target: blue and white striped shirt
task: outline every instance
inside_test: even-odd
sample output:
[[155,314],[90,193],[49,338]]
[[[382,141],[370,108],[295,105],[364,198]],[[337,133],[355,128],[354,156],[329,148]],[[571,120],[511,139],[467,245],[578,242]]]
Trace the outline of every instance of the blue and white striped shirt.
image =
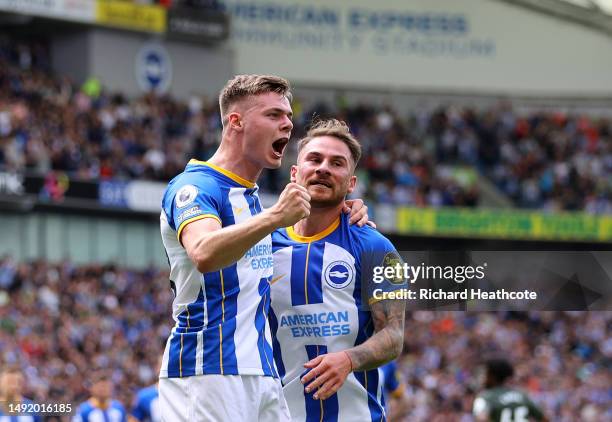
[[274,277],[272,283],[272,302],[270,320],[273,337],[274,358],[284,387],[284,393],[293,421],[384,421],[380,376],[377,369],[350,373],[343,387],[335,394],[326,400],[315,400],[312,393],[306,393],[300,379],[305,373],[303,364],[319,355],[349,349],[366,341],[374,332],[372,317],[366,305],[361,303],[370,297],[363,294],[362,287],[369,263],[364,262],[396,253],[395,248],[385,237],[370,227],[350,226],[348,215],[342,214],[332,225],[319,234],[309,237],[298,236],[291,228],[277,230],[273,235],[274,261]]
[[160,377],[185,377],[204,374],[276,376],[273,360],[270,331],[267,317],[270,304],[270,281],[273,272],[271,236],[267,236],[257,243],[237,262],[221,270],[203,274],[198,271],[179,242],[181,232],[188,223],[204,218],[215,218],[225,227],[243,222],[262,211],[256,185],[226,170],[206,162],[191,160],[184,171],[170,182],[164,195],[160,219],[162,237],[170,265],[170,278],[175,294],[173,305],[173,317],[176,322],[168,339],[162,362]]
[[87,400],[89,401],[84,402],[77,408],[75,416],[73,418],[73,422],[97,422],[101,421],[108,422],[127,422],[127,414],[122,404],[115,400],[112,399],[108,407],[103,409],[99,407],[94,399]]

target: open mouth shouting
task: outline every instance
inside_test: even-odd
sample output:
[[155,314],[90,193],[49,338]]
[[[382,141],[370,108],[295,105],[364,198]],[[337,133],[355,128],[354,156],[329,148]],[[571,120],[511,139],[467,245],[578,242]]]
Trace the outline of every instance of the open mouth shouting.
[[272,146],[274,154],[276,158],[282,158],[283,153],[285,148],[289,141],[289,137],[286,137],[278,139],[277,140],[273,142]]

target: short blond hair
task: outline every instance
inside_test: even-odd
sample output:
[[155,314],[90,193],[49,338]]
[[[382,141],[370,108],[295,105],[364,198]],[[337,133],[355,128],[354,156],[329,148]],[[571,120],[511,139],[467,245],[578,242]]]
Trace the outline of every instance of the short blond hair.
[[350,131],[348,125],[343,121],[331,118],[333,119],[316,120],[310,127],[306,134],[298,143],[298,156],[305,146],[316,137],[328,136],[335,137],[346,144],[350,152],[355,168],[362,155],[362,149],[359,142]]
[[270,92],[274,92],[284,96],[290,101],[292,100],[292,95],[290,91],[290,83],[284,78],[272,75],[237,75],[229,80],[221,91],[219,97],[219,104],[221,116],[225,124],[225,116],[230,106],[235,103],[247,97]]

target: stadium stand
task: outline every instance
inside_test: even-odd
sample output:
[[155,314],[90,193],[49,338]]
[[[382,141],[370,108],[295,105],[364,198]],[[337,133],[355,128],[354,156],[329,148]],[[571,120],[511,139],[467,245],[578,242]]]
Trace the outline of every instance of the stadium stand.
[[[86,382],[93,367],[111,369],[116,398],[126,406],[130,405],[138,389],[155,383],[156,366],[171,324],[170,315],[171,292],[167,285],[167,272],[154,269],[138,271],[111,265],[76,265],[66,262],[53,263],[42,261],[16,263],[6,255],[0,261],[0,361],[21,364],[27,379],[26,395],[38,401],[79,402],[89,397]],[[487,353],[505,353],[516,364],[515,384],[526,390],[554,421],[575,421],[578,414],[583,421],[602,421],[611,419],[609,361],[612,356],[612,315],[601,312],[466,313],[417,311],[409,314],[406,324],[405,348],[399,366],[407,382],[410,412],[406,420],[415,421],[469,420],[473,398],[479,387],[478,364]]]
[[407,320],[404,354],[401,367],[404,371],[410,389],[408,396],[413,405],[407,420],[468,420],[474,395],[482,386],[475,375],[478,371],[477,364],[488,354],[506,354],[515,364],[514,385],[527,391],[544,410],[550,420],[559,421],[587,420],[594,421],[610,419],[610,375],[605,366],[612,350],[609,313],[553,312],[503,313],[423,312],[419,311]]
[[134,271],[109,265],[95,265],[75,266],[68,262],[53,264],[41,261],[16,264],[9,256],[0,259],[0,362],[22,364],[29,390],[26,396],[35,397],[37,401],[78,403],[88,398],[88,373],[99,368],[112,370],[111,378],[115,387],[115,396],[126,406],[132,405],[131,397],[137,387],[148,386],[156,381],[158,361],[171,326],[170,316],[171,290],[159,287],[168,285],[168,273],[160,270]]
[[[294,140],[302,134],[313,117],[335,116],[347,121],[363,144],[365,152],[359,174],[361,185],[356,194],[375,203],[422,206],[478,206],[480,194],[473,177],[461,177],[461,169],[472,169],[485,176],[518,207],[551,211],[582,210],[597,214],[612,214],[612,179],[612,122],[607,118],[557,112],[532,112],[525,115],[514,111],[507,102],[481,110],[465,107],[439,107],[432,110],[418,110],[403,116],[389,107],[379,107],[365,104],[345,105],[340,102],[334,106],[319,104],[312,107],[296,107]],[[45,173],[50,170],[63,171],[78,179],[95,180],[112,178],[168,180],[181,171],[189,158],[207,159],[219,140],[220,124],[216,103],[194,96],[187,102],[151,95],[130,99],[119,93],[106,93],[93,78],[79,89],[66,78],[53,76],[49,68],[48,52],[41,43],[12,43],[5,40],[0,44],[0,87],[0,169]],[[282,177],[265,177],[261,186],[277,194],[282,188],[280,181],[287,180],[287,167],[295,157],[294,144],[285,161]]]
[[[558,211],[585,211],[592,214],[612,214],[612,119],[586,110],[522,108],[505,100],[495,105],[451,105],[444,103],[406,110],[382,104],[350,102],[339,96],[333,102],[294,100],[294,141],[301,137],[313,117],[334,117],[346,120],[365,148],[355,195],[372,204],[426,207],[481,207],[485,193],[477,179],[484,180],[515,207],[554,213]],[[39,235],[48,216],[43,214],[20,239],[27,239],[35,247],[27,248],[22,244],[19,259],[0,254],[0,365],[19,365],[27,381],[24,395],[38,402],[77,403],[89,398],[90,375],[97,369],[110,369],[116,397],[127,409],[140,389],[156,383],[159,358],[172,325],[168,269],[123,267],[114,262],[88,263],[27,258],[34,256],[52,256],[47,249],[65,250],[52,243],[68,235],[62,224],[72,218],[74,237],[90,252],[99,248],[80,234],[109,232],[110,223],[88,233],[89,222],[74,225],[75,216],[91,216],[93,208],[53,208],[47,207],[65,219],[52,221],[57,237]],[[47,40],[33,36],[15,38],[0,30],[0,172],[44,175],[57,170],[76,180],[150,180],[164,182],[181,172],[189,158],[207,159],[218,146],[221,128],[216,99],[197,96],[181,100],[169,96],[145,95],[138,97],[106,90],[103,81],[92,77],[81,85],[52,70],[51,50]],[[409,405],[408,421],[472,421],[472,402],[482,387],[478,365],[488,353],[504,353],[516,367],[514,385],[528,392],[552,421],[612,421],[610,360],[612,356],[612,314],[608,312],[467,312],[418,311],[407,314],[404,353],[397,362],[406,382]],[[259,181],[265,193],[280,193],[296,154],[293,141],[280,171],[266,173]],[[217,0],[154,0],[135,3],[177,7],[219,9]],[[121,215],[107,215],[118,227],[145,218],[126,208]],[[39,210],[24,212],[17,205],[7,211],[35,215]],[[431,244],[438,246],[448,241],[433,239]],[[152,216],[157,236],[158,214]],[[417,243],[405,236],[403,244]],[[109,241],[105,247],[112,249],[116,243]],[[507,3],[537,3],[524,0]]]

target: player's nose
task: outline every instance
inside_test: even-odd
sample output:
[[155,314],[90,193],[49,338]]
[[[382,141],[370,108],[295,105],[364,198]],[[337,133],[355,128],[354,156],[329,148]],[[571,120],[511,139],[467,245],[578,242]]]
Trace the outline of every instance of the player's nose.
[[289,116],[285,115],[281,124],[281,130],[285,132],[290,132],[293,128],[293,123]]
[[316,171],[317,174],[331,174],[329,165],[328,160],[321,160],[318,164],[315,171]]

